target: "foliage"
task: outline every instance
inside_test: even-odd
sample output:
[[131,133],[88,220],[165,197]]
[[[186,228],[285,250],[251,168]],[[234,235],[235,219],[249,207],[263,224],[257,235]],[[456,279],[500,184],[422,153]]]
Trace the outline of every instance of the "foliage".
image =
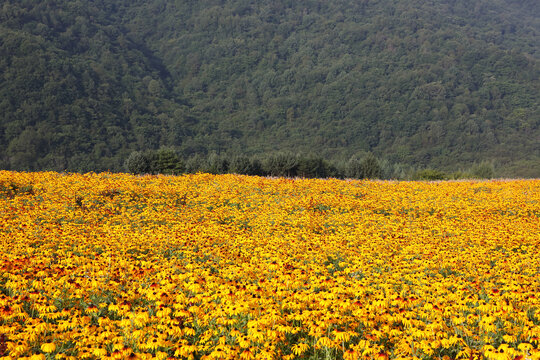
[[152,172],[152,159],[146,154],[142,152],[138,151],[133,151],[125,161],[125,168],[129,173],[134,174],[147,174]]
[[162,148],[156,151],[149,150],[142,152],[136,151],[132,152],[125,162],[125,169],[131,174],[175,174],[204,172],[214,174],[223,174],[230,173],[247,175],[316,178],[342,178],[347,177],[357,179],[431,180],[458,179],[491,179],[496,175],[493,163],[485,162],[474,165],[467,171],[457,171],[450,173],[432,169],[415,170],[411,167],[401,164],[391,164],[387,159],[379,160],[372,153],[368,153],[361,158],[354,156],[346,163],[327,160],[312,154],[308,155],[279,152],[267,155],[262,161],[256,156],[236,155],[231,158],[227,155],[219,155],[213,152],[206,156],[197,154],[184,161],[179,157],[173,148]]
[[483,179],[490,179],[494,177],[495,175],[495,171],[493,163],[487,162],[483,162],[479,164],[474,166],[471,170],[472,173],[475,177]]
[[297,156],[298,160],[297,175],[301,177],[308,178],[325,178],[330,176],[331,174],[330,164],[321,157],[311,154],[306,156],[301,155]]
[[382,174],[382,170],[381,166],[378,161],[372,153],[368,153],[362,160],[359,165],[360,165],[360,170],[362,176],[361,178],[373,179],[377,179],[381,178]]
[[540,180],[499,181],[399,182],[248,177],[234,174],[167,176],[96,173],[81,174],[14,172],[0,171],[0,209],[0,258],[0,356],[11,359],[162,359],[173,358],[214,359],[321,359],[339,360],[368,359],[538,359],[540,254],[538,240],[538,217],[540,213]]
[[298,163],[298,158],[295,154],[291,153],[281,152],[271,154],[266,157],[263,162],[263,169],[265,173],[271,176],[293,177],[297,175],[299,162]]
[[345,170],[347,177],[361,179],[367,178],[370,179],[377,179],[382,178],[383,174],[383,170],[379,162],[371,152],[361,158],[358,156],[354,156],[350,158],[347,164],[346,171]]
[[184,166],[181,160],[174,150],[169,148],[161,148],[155,153],[154,158],[154,164],[152,173],[158,173],[170,175],[175,174],[181,174],[184,170]]
[[352,156],[347,163],[345,173],[347,177],[352,178],[362,178],[363,176],[362,170],[361,161],[358,157],[354,156]]
[[139,1],[100,0],[96,2],[9,0],[0,9],[0,167],[21,170],[51,169],[60,171],[121,170],[125,159],[134,151],[156,150],[162,147],[173,147],[182,158],[215,153],[230,159],[237,154],[261,155],[277,151],[309,154],[317,148],[317,156],[332,161],[347,161],[354,154],[372,152],[394,164],[446,170],[469,167],[488,159],[496,162],[498,173],[508,176],[540,176],[540,155],[537,144],[540,136],[540,79],[539,2],[506,0],[366,1],[353,0],[296,2],[286,1]]
[[379,161],[381,169],[381,178],[384,179],[393,180],[406,179],[410,178],[409,174],[412,168],[403,164],[391,164],[388,160],[384,159]]
[[206,172],[213,174],[226,174],[229,170],[229,161],[226,156],[221,156],[215,153],[211,153],[207,158],[206,162],[206,166],[202,169]]
[[448,178],[447,174],[441,171],[432,169],[425,169],[415,172],[413,175],[413,180],[426,180],[430,181],[437,180],[444,180]]
[[206,164],[206,158],[203,156],[199,154],[195,154],[187,159],[186,162],[186,166],[185,168],[187,173],[192,173],[203,172],[205,168]]
[[249,175],[263,175],[262,165],[261,161],[257,158],[251,157],[253,158],[243,155],[237,155],[232,158],[229,168],[229,172],[231,173]]

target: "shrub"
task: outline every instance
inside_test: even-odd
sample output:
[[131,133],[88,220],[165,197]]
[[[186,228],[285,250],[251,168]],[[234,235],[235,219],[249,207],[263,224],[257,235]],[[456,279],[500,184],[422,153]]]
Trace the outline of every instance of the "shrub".
[[387,160],[380,161],[381,171],[381,179],[386,179],[401,180],[407,178],[407,174],[411,167],[400,163],[395,164],[391,163]]
[[262,163],[260,159],[255,157],[254,157],[250,159],[251,161],[251,167],[252,173],[247,175],[255,175],[262,176],[266,175],[265,171],[264,171]]
[[452,180],[469,179],[474,178],[474,177],[471,173],[460,170],[459,171],[455,171],[450,174],[449,174],[447,178]]
[[328,163],[328,177],[338,178],[342,179],[346,177],[346,174],[347,162],[342,160],[336,162]]

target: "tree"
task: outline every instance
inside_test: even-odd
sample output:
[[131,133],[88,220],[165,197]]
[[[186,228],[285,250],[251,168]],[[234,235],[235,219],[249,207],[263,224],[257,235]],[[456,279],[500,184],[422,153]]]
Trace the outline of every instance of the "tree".
[[173,149],[169,148],[160,148],[154,156],[154,161],[155,163],[154,168],[154,172],[168,175],[179,174],[185,170],[184,165],[177,154]]
[[263,164],[263,168],[266,173],[272,176],[293,177],[297,175],[298,165],[298,158],[294,154],[290,153],[281,152],[274,154],[270,155],[264,160]]
[[484,161],[479,164],[475,165],[471,170],[472,175],[475,177],[482,179],[492,179],[495,175],[495,169],[493,163],[486,161]]
[[346,165],[345,171],[345,175],[350,178],[354,178],[359,179],[363,178],[363,173],[361,164],[361,160],[357,157],[356,156],[352,156],[349,160]]
[[212,174],[224,174],[228,172],[229,166],[229,162],[225,156],[221,156],[214,152],[212,152],[208,157],[206,163],[205,171]]
[[447,174],[441,171],[432,169],[423,169],[425,170],[421,170],[414,173],[412,179],[415,180],[423,180],[430,181],[443,180],[447,178]]
[[306,156],[298,156],[298,167],[297,172],[298,176],[308,178],[323,178],[329,176],[329,167],[326,161],[321,157],[313,155]]
[[124,164],[125,169],[129,172],[133,174],[144,174],[151,173],[152,163],[151,159],[145,153],[138,151],[133,151],[126,160]]
[[361,159],[357,156],[352,156],[349,160],[346,167],[346,176],[353,178],[362,179],[380,179],[383,175],[383,170],[379,162],[376,158],[372,153],[368,153]]
[[230,173],[242,174],[247,175],[262,175],[262,167],[261,163],[258,159],[254,158],[250,158],[244,155],[239,155],[233,157],[230,163],[229,170]]
[[373,179],[378,179],[382,177],[382,170],[381,166],[379,162],[372,153],[369,153],[361,160],[360,165],[362,176],[362,178]]

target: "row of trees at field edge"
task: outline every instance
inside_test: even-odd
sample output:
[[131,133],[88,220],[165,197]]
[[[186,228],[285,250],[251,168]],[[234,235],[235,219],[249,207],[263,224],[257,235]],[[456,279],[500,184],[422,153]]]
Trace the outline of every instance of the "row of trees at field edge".
[[178,175],[184,173],[192,173],[203,172],[215,174],[231,173],[248,175],[314,178],[330,178],[381,179],[416,180],[438,180],[476,178],[490,179],[495,176],[494,164],[485,161],[474,165],[466,171],[459,171],[448,173],[433,169],[417,169],[413,167],[400,164],[393,164],[385,160],[377,159],[371,152],[360,156],[352,156],[348,161],[332,162],[313,154],[296,154],[288,152],[278,152],[261,156],[251,156],[242,155],[230,156],[211,153],[206,156],[198,154],[184,160],[172,148],[162,148],[158,150],[138,151],[133,151],[125,161],[125,169],[132,174],[155,174]]

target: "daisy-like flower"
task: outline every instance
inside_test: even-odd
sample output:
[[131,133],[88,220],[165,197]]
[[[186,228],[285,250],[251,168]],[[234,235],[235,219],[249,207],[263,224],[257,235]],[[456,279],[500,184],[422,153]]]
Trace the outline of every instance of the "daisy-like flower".
[[50,353],[56,351],[56,347],[55,343],[51,342],[49,343],[43,343],[41,346],[41,350],[45,353]]
[[107,353],[107,350],[102,346],[94,348],[92,352],[96,357],[100,358],[104,357]]
[[252,350],[250,349],[246,349],[240,354],[240,358],[243,360],[250,360],[255,359],[255,356]]
[[300,355],[306,352],[309,348],[310,347],[309,344],[303,343],[298,343],[294,345],[293,345],[291,349],[294,354],[296,355]]
[[357,351],[352,348],[348,348],[350,349],[345,350],[343,354],[343,356],[344,360],[355,360],[359,357]]
[[330,339],[327,337],[322,336],[317,342],[315,346],[318,350],[319,349],[323,347],[327,347],[330,348],[334,346],[334,342]]
[[344,342],[348,342],[350,338],[351,337],[349,333],[345,331],[334,330],[333,333],[335,337],[335,341],[340,343]]
[[85,312],[88,314],[97,314],[99,312],[99,308],[96,306],[92,304],[91,304],[86,308]]
[[46,358],[44,354],[34,354],[29,357],[29,360],[45,360]]

